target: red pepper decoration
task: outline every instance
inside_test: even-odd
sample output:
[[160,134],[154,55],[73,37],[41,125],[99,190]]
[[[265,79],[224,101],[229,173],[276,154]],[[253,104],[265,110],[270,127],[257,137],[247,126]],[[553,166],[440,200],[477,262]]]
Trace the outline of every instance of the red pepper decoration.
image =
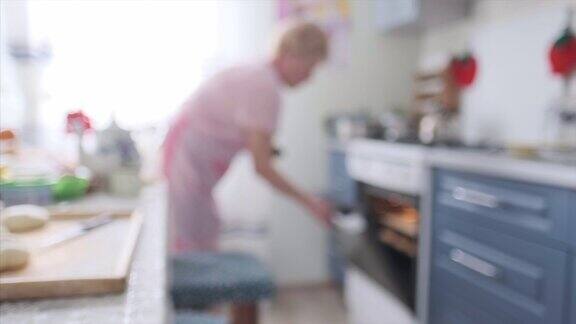
[[471,53],[466,53],[461,56],[454,56],[450,62],[450,70],[451,74],[455,81],[458,86],[462,88],[470,86],[474,81],[476,76],[477,70],[477,62]]
[[67,114],[67,118],[66,131],[69,133],[76,133],[83,134],[86,130],[92,129],[91,121],[88,116],[84,114],[81,110],[75,112],[71,112]]
[[568,26],[564,31],[560,38],[555,41],[549,52],[549,58],[553,74],[558,74],[564,77],[569,76],[576,68],[576,38],[573,31]]

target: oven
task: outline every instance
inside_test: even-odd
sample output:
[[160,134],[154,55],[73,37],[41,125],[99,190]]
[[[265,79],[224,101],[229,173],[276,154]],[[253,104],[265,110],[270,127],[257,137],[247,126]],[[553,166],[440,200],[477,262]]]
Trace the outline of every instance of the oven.
[[394,323],[414,323],[416,300],[418,247],[422,182],[424,173],[424,158],[426,148],[418,145],[393,144],[375,140],[362,139],[352,142],[347,149],[347,169],[351,177],[356,181],[358,193],[357,209],[365,224],[365,229],[357,240],[353,252],[348,255],[350,266],[346,273],[345,288],[346,301],[351,315],[351,323],[373,324],[389,322]]
[[366,222],[366,240],[364,248],[372,250],[371,260],[358,258],[355,262],[363,269],[366,263],[376,263],[376,267],[381,274],[374,274],[375,278],[381,277],[379,283],[413,312],[415,308],[415,298],[418,246],[419,198],[391,191],[365,184],[360,184],[360,195],[362,203],[362,213]]

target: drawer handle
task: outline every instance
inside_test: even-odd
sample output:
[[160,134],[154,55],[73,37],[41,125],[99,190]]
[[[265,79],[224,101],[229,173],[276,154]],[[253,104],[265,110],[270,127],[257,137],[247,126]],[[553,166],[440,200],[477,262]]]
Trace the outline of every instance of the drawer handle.
[[456,187],[452,193],[453,198],[460,201],[483,207],[490,208],[494,209],[499,207],[500,203],[497,197],[478,191],[468,189],[461,187]]
[[454,262],[468,269],[487,277],[495,279],[499,278],[502,272],[494,265],[479,258],[465,252],[460,249],[455,248],[450,251],[450,259]]

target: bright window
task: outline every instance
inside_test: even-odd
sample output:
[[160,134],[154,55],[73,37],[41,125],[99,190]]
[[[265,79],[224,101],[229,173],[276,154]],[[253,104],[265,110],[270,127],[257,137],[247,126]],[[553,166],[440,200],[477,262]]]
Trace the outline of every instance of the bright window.
[[223,3],[208,0],[182,1],[30,1],[30,21],[33,41],[49,42],[54,56],[42,72],[41,85],[44,95],[40,103],[39,116],[43,128],[62,129],[65,112],[76,109],[83,109],[94,121],[97,127],[105,127],[113,114],[122,126],[130,128],[145,126],[167,120],[187,95],[195,88],[205,75],[208,68],[218,60],[218,51],[221,41],[221,16],[218,12]]

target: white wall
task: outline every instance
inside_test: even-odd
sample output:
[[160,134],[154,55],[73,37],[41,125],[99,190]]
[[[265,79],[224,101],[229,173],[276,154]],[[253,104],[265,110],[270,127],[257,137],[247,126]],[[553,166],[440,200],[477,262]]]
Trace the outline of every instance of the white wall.
[[566,8],[570,5],[576,7],[575,1],[546,0],[500,1],[498,0],[480,0],[475,3],[471,18],[430,30],[423,35],[420,62],[421,69],[436,69],[445,64],[451,54],[457,53],[466,48],[472,49],[478,59],[479,67],[478,77],[473,87],[466,91],[463,100],[462,128],[466,139],[471,142],[486,140],[502,143],[530,144],[543,142],[544,117],[546,109],[561,93],[561,81],[550,73],[547,56],[549,46],[558,37],[566,21]]
[[[285,97],[283,117],[276,141],[284,153],[277,165],[292,181],[313,192],[323,192],[326,181],[326,144],[323,128],[323,119],[327,114],[347,110],[355,110],[365,107],[378,110],[395,105],[408,105],[411,97],[412,70],[416,65],[419,41],[416,37],[384,36],[375,28],[374,2],[367,0],[350,1],[352,12],[352,28],[350,40],[351,57],[347,67],[324,67],[309,84],[299,89],[288,91]],[[240,195],[234,188],[252,188],[259,185],[251,180],[248,162],[244,156],[228,176],[219,193],[223,213],[229,218],[250,218],[257,214],[269,220],[271,235],[267,245],[268,260],[280,284],[297,284],[323,281],[327,279],[325,244],[325,231],[298,206],[277,194],[258,189],[259,195],[251,197],[245,193]],[[275,1],[243,1],[240,7],[248,12],[247,17],[239,18],[241,23],[249,24],[250,31],[243,36],[246,48],[259,49],[261,53],[266,47],[268,32],[273,28],[275,13]]]

